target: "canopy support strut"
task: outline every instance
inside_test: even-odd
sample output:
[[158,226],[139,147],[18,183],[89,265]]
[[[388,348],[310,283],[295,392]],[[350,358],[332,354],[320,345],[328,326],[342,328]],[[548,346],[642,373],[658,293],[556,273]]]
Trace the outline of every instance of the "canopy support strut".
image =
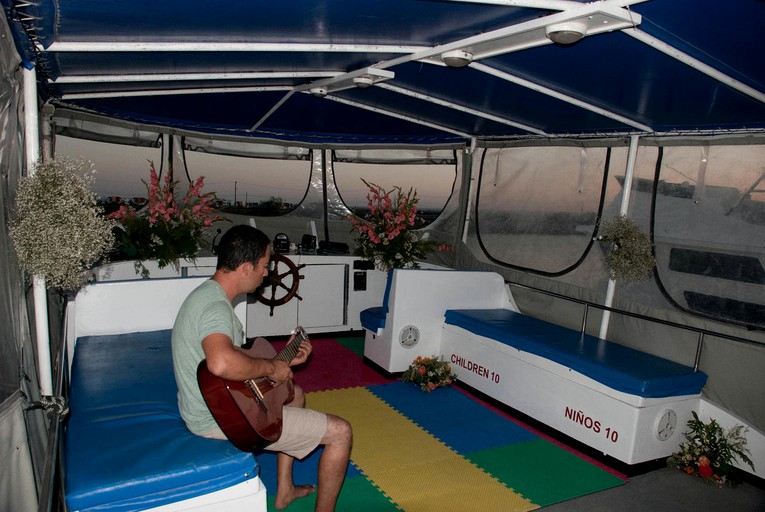
[[[37,362],[38,376],[41,395],[52,395],[53,391],[48,319],[47,294],[45,279],[41,276],[33,276],[33,292],[36,333]],[[26,167],[28,175],[32,175],[40,156],[40,143],[37,86],[37,78],[35,69],[23,69],[23,81],[25,132],[25,149]]]
[[[636,159],[639,139],[639,135],[631,135],[624,184],[622,188],[622,196],[620,208],[620,215],[626,215],[629,207],[631,194],[634,170]],[[600,330],[598,337],[606,340],[610,319],[610,311],[605,309],[602,316]],[[612,307],[616,284],[614,279],[610,278],[608,282],[606,297],[604,305],[608,308]]]

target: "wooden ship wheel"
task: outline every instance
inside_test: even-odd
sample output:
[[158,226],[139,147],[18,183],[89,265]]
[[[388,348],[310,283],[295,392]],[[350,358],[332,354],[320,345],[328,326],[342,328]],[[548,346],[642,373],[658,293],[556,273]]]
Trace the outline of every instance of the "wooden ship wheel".
[[269,265],[269,271],[261,287],[256,290],[255,295],[256,299],[261,303],[270,307],[270,316],[273,316],[274,308],[281,305],[285,304],[295,297],[299,300],[303,300],[298,294],[299,282],[306,276],[300,275],[300,271],[306,264],[297,265],[285,256],[277,252],[272,255]]

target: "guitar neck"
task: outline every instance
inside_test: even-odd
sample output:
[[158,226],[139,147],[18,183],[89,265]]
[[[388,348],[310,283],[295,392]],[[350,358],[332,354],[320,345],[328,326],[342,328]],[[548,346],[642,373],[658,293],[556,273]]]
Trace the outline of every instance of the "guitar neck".
[[302,342],[307,338],[307,334],[301,326],[295,328],[295,335],[292,341],[279,352],[273,359],[289,362],[296,356]]

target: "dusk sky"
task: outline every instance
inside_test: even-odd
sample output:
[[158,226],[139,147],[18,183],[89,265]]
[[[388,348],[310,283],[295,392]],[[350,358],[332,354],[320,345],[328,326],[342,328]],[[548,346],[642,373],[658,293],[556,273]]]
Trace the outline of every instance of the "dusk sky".
[[[241,201],[256,202],[278,196],[288,203],[298,202],[304,195],[310,176],[311,161],[255,159],[187,152],[186,157],[191,178],[205,177],[205,191],[215,192],[220,199]],[[94,192],[102,196],[138,197],[146,195],[146,188],[140,179],[149,180],[149,161],[153,161],[157,167],[162,158],[160,149],[108,144],[59,136],[56,140],[56,156],[82,157],[94,164],[95,172]],[[450,194],[455,176],[454,165],[404,165],[336,164],[336,184],[343,198],[352,207],[366,204],[366,190],[361,177],[388,189],[398,185],[406,190],[414,186],[420,199],[420,208],[441,208]]]

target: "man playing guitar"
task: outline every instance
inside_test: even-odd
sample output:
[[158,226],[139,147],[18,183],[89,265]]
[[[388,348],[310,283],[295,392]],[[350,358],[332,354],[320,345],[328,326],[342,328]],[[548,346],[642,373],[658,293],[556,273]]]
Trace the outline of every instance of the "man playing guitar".
[[[264,233],[245,224],[231,228],[221,239],[217,249],[218,259],[214,275],[190,294],[179,311],[172,333],[173,364],[179,391],[179,410],[190,431],[200,436],[227,439],[205,401],[197,379],[197,371],[203,359],[210,374],[223,380],[240,382],[265,378],[274,388],[290,381],[293,375],[290,367],[305,363],[313,347],[307,337],[303,339],[294,358],[290,361],[254,356],[241,348],[244,341],[243,327],[234,313],[232,302],[238,295],[255,292],[267,274],[270,255],[270,241]],[[351,424],[341,418],[304,408],[305,397],[301,387],[294,385],[294,398],[283,406],[281,432],[276,441],[263,447],[267,450],[277,452],[277,489],[275,503],[277,509],[284,509],[294,500],[314,492],[314,486],[296,486],[291,476],[294,457],[303,458],[320,444],[325,446],[319,463],[316,511],[333,511],[343,483],[352,444]],[[263,349],[266,340],[256,340],[254,348]]]

